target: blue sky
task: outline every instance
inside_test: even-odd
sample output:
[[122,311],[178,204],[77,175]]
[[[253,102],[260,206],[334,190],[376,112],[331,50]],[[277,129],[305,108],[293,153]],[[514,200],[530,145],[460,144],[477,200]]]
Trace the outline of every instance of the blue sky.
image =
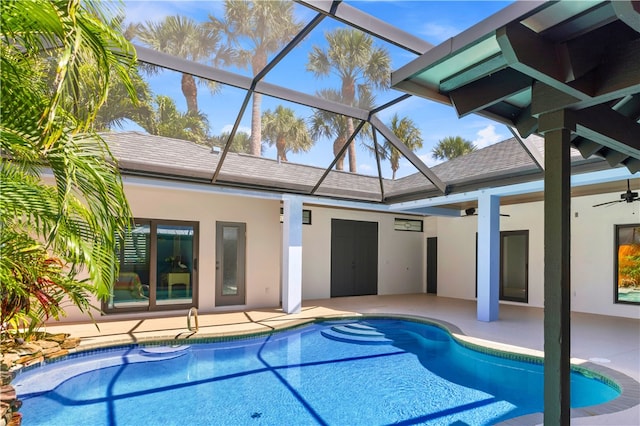
[[[461,32],[505,7],[512,2],[482,1],[376,1],[347,1],[351,5],[436,45]],[[511,137],[510,133],[506,127],[478,116],[469,116],[459,120],[453,108],[418,98],[412,97],[378,114],[381,120],[387,124],[394,114],[411,118],[421,131],[424,142],[417,154],[429,167],[437,163],[431,156],[431,149],[443,138],[449,136],[460,136],[473,142],[480,148]],[[332,77],[318,80],[304,70],[311,46],[324,44],[324,33],[344,25],[327,18],[266,77],[265,81],[310,94],[322,88],[340,88],[339,79]],[[166,16],[178,14],[188,16],[197,21],[206,21],[209,14],[222,17],[224,10],[223,1],[125,1],[127,22],[162,21]],[[200,86],[198,99],[200,109],[208,115],[212,135],[218,134],[231,129],[244,96],[244,91],[227,87],[213,96],[205,87]],[[181,110],[186,111],[186,105],[180,89],[180,73],[166,71],[157,76],[148,78],[155,93],[171,96]],[[327,167],[333,159],[331,140],[319,140],[310,152],[303,154],[288,154],[289,161],[323,167]],[[418,56],[380,41],[375,44],[387,49],[392,59],[392,70],[396,70]],[[263,96],[262,111],[272,109],[281,104],[293,108],[300,117],[310,117],[312,109]],[[376,174],[375,158],[360,148],[357,155],[359,173]],[[296,4],[295,8],[296,18],[305,24],[316,14],[311,10]],[[381,104],[403,94],[394,90],[376,94],[376,104]],[[397,177],[416,172],[412,165],[403,159]],[[250,105],[242,118],[240,129],[250,132]],[[275,158],[275,148],[268,148],[264,156]],[[390,168],[384,163],[383,175],[390,178]],[[250,76],[250,71],[230,68],[235,72]]]

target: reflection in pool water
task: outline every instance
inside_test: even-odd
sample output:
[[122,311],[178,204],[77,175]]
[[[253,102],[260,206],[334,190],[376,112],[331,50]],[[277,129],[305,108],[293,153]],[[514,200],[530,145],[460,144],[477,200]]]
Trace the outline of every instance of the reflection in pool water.
[[[301,328],[258,338],[176,346],[134,346],[91,353],[30,370],[21,375],[13,382],[22,400],[23,426],[85,424],[89,425],[246,424],[324,424],[328,425],[423,424],[449,424],[488,425],[510,418],[543,410],[543,374],[542,365],[483,354],[461,346],[444,330],[428,324],[392,319],[367,319],[363,320],[322,322]],[[571,374],[572,407],[581,407],[603,403],[619,396],[619,391],[601,381],[575,372]]]

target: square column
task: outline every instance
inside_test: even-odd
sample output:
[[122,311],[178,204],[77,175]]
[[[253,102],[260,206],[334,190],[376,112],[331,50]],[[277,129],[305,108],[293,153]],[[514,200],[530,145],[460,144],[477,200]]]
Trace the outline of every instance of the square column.
[[283,196],[282,256],[281,274],[282,278],[282,304],[284,312],[289,313],[299,313],[301,309],[302,293],[302,209],[303,204],[301,198],[294,196]]
[[483,194],[478,198],[478,220],[477,287],[477,320],[486,322],[499,320],[499,275],[500,261],[500,197],[495,195]]
[[545,133],[544,226],[544,392],[544,424],[548,426],[553,425],[570,425],[570,288],[570,204],[570,145],[571,131],[566,129],[556,129]]

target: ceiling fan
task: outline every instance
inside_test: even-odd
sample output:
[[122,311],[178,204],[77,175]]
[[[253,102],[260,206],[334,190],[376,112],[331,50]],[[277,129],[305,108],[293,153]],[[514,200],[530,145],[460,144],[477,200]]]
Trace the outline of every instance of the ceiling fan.
[[[477,216],[476,209],[477,208],[472,207],[464,210],[465,214],[465,216]],[[510,215],[508,214],[502,214],[501,212],[500,216],[506,217],[510,217]]]
[[632,192],[630,189],[630,181],[631,180],[627,179],[627,191],[621,194],[620,195],[620,200],[611,201],[593,205],[593,207],[597,207],[601,206],[614,204],[624,202],[630,203],[636,201],[640,200],[638,192]]

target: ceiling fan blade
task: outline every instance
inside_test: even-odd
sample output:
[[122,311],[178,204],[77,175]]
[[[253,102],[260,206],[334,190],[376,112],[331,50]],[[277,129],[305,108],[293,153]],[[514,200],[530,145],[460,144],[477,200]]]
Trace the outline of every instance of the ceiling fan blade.
[[614,204],[615,204],[626,201],[623,198],[622,200],[618,200],[614,201],[606,202],[594,205],[591,207],[597,207]]

